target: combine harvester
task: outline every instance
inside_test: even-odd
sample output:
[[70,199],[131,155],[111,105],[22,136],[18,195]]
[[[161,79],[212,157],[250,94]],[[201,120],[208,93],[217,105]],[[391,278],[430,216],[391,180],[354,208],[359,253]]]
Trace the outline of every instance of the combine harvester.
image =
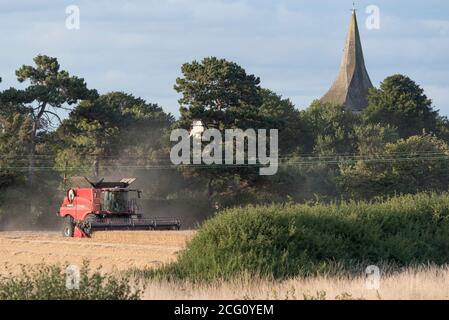
[[179,230],[181,225],[180,219],[176,218],[144,218],[138,212],[138,207],[137,198],[140,198],[141,191],[136,189],[130,189],[130,185],[137,179],[133,178],[125,178],[117,182],[105,182],[103,178],[98,182],[94,183],[83,177],[75,177],[71,179],[77,187],[68,189],[67,193],[57,215],[64,219],[63,232],[63,237],[90,237],[93,231],[122,230]]

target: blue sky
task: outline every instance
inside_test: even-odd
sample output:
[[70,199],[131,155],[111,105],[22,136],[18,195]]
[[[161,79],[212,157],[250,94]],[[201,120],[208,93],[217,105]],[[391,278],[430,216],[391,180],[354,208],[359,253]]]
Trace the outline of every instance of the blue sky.
[[[332,0],[137,0],[133,1],[113,0],[73,0],[69,1],[43,0],[38,1],[0,0],[0,28],[2,36],[2,47],[0,51],[0,75],[3,80],[0,87],[18,86],[13,72],[22,64],[31,64],[34,56],[40,53],[57,57],[62,67],[72,74],[83,77],[91,88],[96,88],[102,93],[120,89],[159,104],[168,112],[178,116],[178,94],[172,89],[183,63],[209,56],[221,57],[235,61],[244,67],[247,71],[260,77],[264,86],[292,100],[299,109],[307,107],[313,99],[318,98],[328,90],[338,71],[350,16],[352,1]],[[442,0],[418,1],[369,0],[356,2],[366,63],[372,82],[376,87],[386,76],[396,73],[406,74],[420,84],[442,114],[449,116],[449,2]],[[67,5],[77,5],[80,9],[80,30],[68,30],[65,26]],[[364,26],[368,15],[364,12],[368,5],[377,5],[380,10],[380,30],[369,30]]]

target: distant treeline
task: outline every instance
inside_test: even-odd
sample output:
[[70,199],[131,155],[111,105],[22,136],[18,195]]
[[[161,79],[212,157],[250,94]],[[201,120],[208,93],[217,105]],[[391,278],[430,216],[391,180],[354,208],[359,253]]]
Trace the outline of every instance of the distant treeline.
[[[179,213],[179,203],[186,203],[184,214],[192,224],[203,219],[218,209],[247,204],[326,201],[351,199],[358,200],[425,191],[447,191],[449,175],[449,120],[439,114],[418,84],[404,75],[389,76],[369,94],[369,105],[362,113],[356,114],[338,105],[323,104],[317,101],[301,112],[291,101],[260,85],[260,79],[233,62],[212,57],[184,64],[181,69],[182,76],[174,80],[174,89],[179,93],[180,117],[176,119],[159,105],[123,92],[100,94],[94,89],[89,88],[84,79],[71,75],[61,68],[56,58],[38,55],[32,65],[24,65],[16,71],[18,81],[25,83],[19,87],[0,91],[0,226],[52,225],[57,221],[55,215],[69,177],[80,175],[114,178],[136,176],[143,191],[146,212],[161,211]],[[174,167],[170,161],[170,131],[175,128],[190,129],[193,120],[201,120],[205,127],[220,129],[279,129],[279,173],[273,176],[260,176],[257,168],[250,166],[229,167],[225,166]],[[169,203],[176,203],[177,208],[169,207]],[[152,206],[157,200],[160,206]]]

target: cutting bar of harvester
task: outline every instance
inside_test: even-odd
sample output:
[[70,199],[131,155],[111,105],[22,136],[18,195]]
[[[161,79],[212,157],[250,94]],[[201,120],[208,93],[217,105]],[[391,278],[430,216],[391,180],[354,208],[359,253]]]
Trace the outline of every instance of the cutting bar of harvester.
[[90,233],[94,231],[124,230],[179,230],[181,226],[180,219],[176,218],[141,218],[137,219],[133,218],[106,218],[102,219],[97,219],[91,222],[87,227]]

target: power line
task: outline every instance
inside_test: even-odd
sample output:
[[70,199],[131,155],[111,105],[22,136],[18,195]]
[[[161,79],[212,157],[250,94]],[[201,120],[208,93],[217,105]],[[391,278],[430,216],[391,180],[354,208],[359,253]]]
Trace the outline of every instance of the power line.
[[[313,159],[342,158],[355,158],[372,157],[399,155],[419,156],[424,155],[447,155],[443,152],[427,151],[418,151],[416,152],[390,152],[376,153],[371,155],[367,155],[351,153],[338,153],[323,155],[319,155],[313,154],[309,155],[305,154],[301,154],[296,156],[283,156],[277,158],[279,159],[295,159],[302,158]],[[154,158],[150,155],[146,156],[137,155],[135,156],[131,155],[123,156],[105,156],[87,155],[83,155],[83,158],[87,158],[99,160],[111,160],[115,161],[131,159],[145,161],[149,160],[156,161],[165,161],[170,160],[168,156],[164,158]],[[29,160],[30,155],[0,155],[0,158],[11,159]],[[49,154],[47,155],[35,155],[35,158],[44,161],[56,160],[56,156]]]
[[[299,167],[305,166],[326,165],[355,164],[360,163],[379,164],[383,163],[388,164],[404,162],[419,162],[442,161],[449,160],[449,155],[437,155],[433,156],[408,157],[372,158],[318,159],[305,159],[291,158],[295,160],[281,162],[278,160],[272,160],[267,164],[210,164],[182,164],[178,165],[170,164],[144,164],[140,165],[120,164],[109,164],[99,166],[105,169],[118,169],[163,170],[170,170],[180,168],[205,169],[221,169],[244,168],[258,168],[272,165],[276,165],[284,167],[290,167],[294,166]],[[65,171],[88,170],[94,167],[92,165],[70,166],[35,166],[31,167],[27,166],[10,166],[0,166],[4,170],[26,171],[31,169],[44,171],[46,170]]]

